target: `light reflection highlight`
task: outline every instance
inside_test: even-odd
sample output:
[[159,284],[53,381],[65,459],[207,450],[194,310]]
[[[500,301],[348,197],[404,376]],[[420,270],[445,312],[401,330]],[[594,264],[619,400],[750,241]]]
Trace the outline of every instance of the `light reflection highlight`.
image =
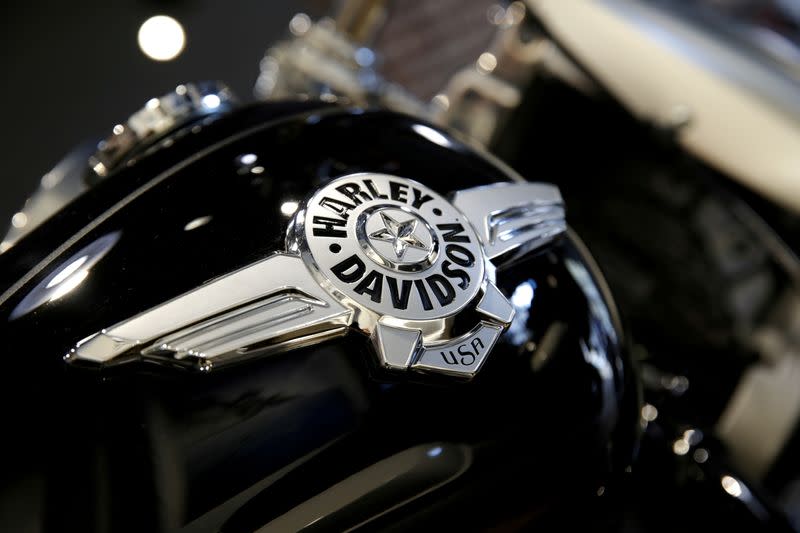
[[75,289],[88,277],[89,271],[87,270],[82,270],[77,272],[76,272],[59,284],[51,294],[47,302],[54,302]]
[[204,216],[193,219],[184,226],[184,231],[191,231],[195,229],[199,228],[207,224],[212,220],[212,216]]
[[726,475],[721,478],[721,484],[724,490],[730,495],[734,497],[738,498],[742,497],[743,492],[742,487],[738,480],[730,476]]
[[257,160],[257,156],[255,154],[249,153],[248,154],[244,154],[239,157],[239,160],[240,164],[245,165],[250,165],[254,164]]
[[511,302],[515,308],[528,307],[533,299],[535,282],[530,282],[528,283],[523,283],[516,287],[511,297]]
[[477,66],[479,71],[487,74],[492,72],[497,66],[497,59],[495,55],[489,52],[483,52],[479,57],[477,61]]
[[202,98],[201,102],[204,107],[208,109],[215,109],[219,107],[221,103],[220,97],[215,94],[208,94]]
[[441,446],[435,446],[426,452],[427,456],[432,458],[441,455],[441,454],[443,450]]
[[140,27],[137,36],[137,42],[142,52],[148,57],[156,61],[168,61],[176,58],[183,50],[185,46],[185,33],[183,27],[176,19],[162,14],[148,18]]
[[28,220],[27,215],[23,212],[18,212],[13,215],[11,222],[13,227],[18,228],[22,228],[27,225]]
[[120,232],[114,232],[99,238],[70,257],[60,265],[53,269],[52,273],[46,277],[33,288],[12,311],[10,318],[13,320],[39,308],[43,305],[60,299],[72,292],[88,278],[90,271],[114,246],[119,240]]
[[675,441],[674,442],[672,447],[673,451],[676,455],[682,456],[687,454],[690,449],[689,443],[685,440],[681,438]]
[[60,284],[77,271],[89,258],[89,257],[85,255],[80,257],[62,269],[46,286],[48,289]]
[[513,292],[511,296],[511,302],[515,310],[515,315],[507,333],[513,344],[521,346],[528,342],[530,337],[530,331],[527,325],[528,320],[535,296],[537,285],[535,281],[531,279],[518,285]]
[[726,493],[742,502],[748,509],[748,510],[760,520],[764,521],[769,519],[771,513],[768,510],[759,499],[755,497],[746,484],[737,478],[730,475],[723,475],[720,480],[722,488]]
[[354,57],[359,66],[364,67],[368,67],[372,65],[375,60],[375,56],[374,52],[370,49],[365,47],[360,47],[355,53]]
[[695,429],[687,429],[683,435],[683,439],[687,441],[690,445],[694,446],[698,444],[702,441],[703,437],[702,431]]
[[648,422],[652,422],[656,420],[658,416],[658,411],[656,407],[650,404],[645,404],[641,410],[641,415],[644,420]]
[[438,94],[432,98],[432,103],[443,111],[447,111],[450,106],[450,101],[448,96],[444,94]]
[[289,24],[289,28],[291,33],[295,36],[301,36],[308,32],[311,27],[312,22],[310,18],[307,14],[303,13],[297,13],[291,20]]
[[450,147],[453,145],[446,136],[430,127],[420,124],[416,124],[411,127],[414,131],[423,137],[432,142],[443,147]]
[[286,216],[290,216],[294,214],[297,210],[299,206],[299,203],[294,201],[287,201],[282,204],[280,209],[282,214]]

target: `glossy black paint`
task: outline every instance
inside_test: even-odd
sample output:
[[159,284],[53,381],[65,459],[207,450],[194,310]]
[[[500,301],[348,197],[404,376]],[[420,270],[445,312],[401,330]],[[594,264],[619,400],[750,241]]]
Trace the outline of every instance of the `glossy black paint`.
[[[282,248],[292,205],[332,178],[359,171],[385,172],[417,180],[442,193],[509,179],[501,169],[452,138],[445,147],[414,132],[415,119],[386,112],[366,112],[305,103],[246,107],[180,136],[101,183],[0,258],[4,294],[0,295],[0,399],[5,407],[1,522],[10,528],[40,522],[46,530],[107,531],[251,531],[279,517],[302,513],[301,505],[325,491],[335,501],[308,530],[335,531],[358,526],[381,529],[563,527],[616,520],[601,503],[598,488],[620,483],[634,456],[639,428],[639,395],[614,310],[593,264],[573,235],[497,271],[498,286],[517,306],[517,318],[474,382],[383,374],[375,368],[365,337],[353,332],[343,339],[204,375],[189,375],[154,366],[134,365],[98,374],[63,366],[62,357],[77,340]],[[112,234],[119,237],[80,285],[60,297],[26,313],[14,313],[27,294],[70,261],[77,251]],[[393,473],[400,481],[376,485],[359,495],[357,488],[376,471]],[[256,162],[242,163],[244,154],[255,154]],[[192,230],[191,221],[208,220]]]

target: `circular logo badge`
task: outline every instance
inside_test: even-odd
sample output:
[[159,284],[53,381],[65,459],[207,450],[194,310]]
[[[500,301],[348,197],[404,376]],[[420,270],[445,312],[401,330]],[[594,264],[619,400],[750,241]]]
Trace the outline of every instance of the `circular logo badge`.
[[296,235],[300,240],[301,251],[312,269],[322,276],[333,294],[343,300],[350,300],[379,314],[409,320],[428,320],[447,317],[460,311],[477,295],[484,277],[484,261],[482,248],[473,229],[460,212],[436,192],[415,181],[390,175],[363,173],[338,178],[316,192],[296,218]]

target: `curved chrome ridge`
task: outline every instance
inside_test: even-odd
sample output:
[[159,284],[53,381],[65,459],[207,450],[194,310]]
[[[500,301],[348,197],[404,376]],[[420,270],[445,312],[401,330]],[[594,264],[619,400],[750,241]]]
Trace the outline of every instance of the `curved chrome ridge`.
[[454,206],[467,216],[483,240],[484,248],[489,259],[495,259],[511,251],[520,255],[546,244],[566,231],[565,211],[562,197],[556,186],[539,183],[525,183],[523,184],[500,184],[470,189],[456,192],[451,199]]
[[[293,253],[278,253],[215,280],[82,340],[64,357],[72,364],[105,367],[133,360],[152,361],[203,372],[227,364],[325,341],[354,329],[368,334],[382,368],[397,371],[435,372],[470,379],[479,371],[491,350],[514,319],[515,309],[494,283],[494,267],[548,243],[566,229],[559,189],[547,184],[503,183],[455,192],[452,204],[423,185],[404,178],[374,174],[356,174],[337,179],[315,192],[296,214],[288,232],[287,247]],[[339,272],[338,286],[308,257],[300,252],[310,245],[317,250],[335,250],[334,255],[344,255],[346,245],[358,250],[356,223],[334,225],[329,218],[315,224],[328,223],[298,233],[315,200],[335,206],[335,191],[344,191],[362,201],[362,209],[389,201],[378,191],[387,190],[388,179],[395,184],[397,198],[417,202],[407,209],[412,218],[423,204],[445,222],[449,209],[456,220],[466,219],[466,224],[441,224],[443,241],[466,253],[472,233],[476,265],[459,271],[473,276],[464,304],[447,311],[396,309],[376,301],[360,301],[348,294],[359,281],[353,274]],[[464,309],[473,309],[481,317],[468,333],[453,332],[454,319]],[[406,290],[421,283],[427,273],[388,270]],[[363,191],[359,197],[351,180],[362,179],[374,197]],[[359,211],[353,207],[352,219],[357,219]],[[367,267],[363,262],[360,275],[364,277]],[[433,274],[444,284],[444,276]],[[377,262],[369,268],[382,268]]]

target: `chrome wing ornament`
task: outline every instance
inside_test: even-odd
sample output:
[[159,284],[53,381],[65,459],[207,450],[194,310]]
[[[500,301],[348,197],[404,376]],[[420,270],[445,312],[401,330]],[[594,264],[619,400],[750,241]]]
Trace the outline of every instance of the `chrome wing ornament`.
[[222,364],[308,344],[344,334],[354,314],[318,286],[299,257],[285,254],[276,254],[261,261],[207,283],[196,289],[82,340],[66,357],[67,361],[99,365],[119,364],[134,358],[159,361],[206,371]]
[[[368,337],[382,367],[391,371],[415,371],[440,373],[467,378],[474,377],[515,315],[513,306],[495,285],[495,266],[548,244],[566,230],[562,198],[556,186],[537,183],[503,183],[454,192],[449,200],[416,181],[386,174],[358,173],[337,178],[314,193],[297,211],[287,234],[286,249],[103,330],[79,342],[64,358],[72,364],[106,367],[138,359],[208,372],[213,368],[324,341],[356,330]],[[466,310],[476,310],[478,318],[472,326],[457,325],[455,318]]]

